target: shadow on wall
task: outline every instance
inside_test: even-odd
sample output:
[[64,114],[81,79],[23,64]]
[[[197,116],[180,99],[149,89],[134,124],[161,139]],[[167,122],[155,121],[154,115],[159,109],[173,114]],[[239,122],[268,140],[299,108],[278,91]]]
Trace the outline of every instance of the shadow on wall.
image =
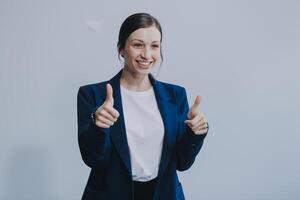
[[51,170],[48,166],[52,166],[47,151],[42,147],[37,148],[31,145],[16,149],[11,155],[10,159],[7,165],[5,185],[5,193],[4,197],[8,200],[42,200],[54,199],[51,186],[49,178],[51,177]]

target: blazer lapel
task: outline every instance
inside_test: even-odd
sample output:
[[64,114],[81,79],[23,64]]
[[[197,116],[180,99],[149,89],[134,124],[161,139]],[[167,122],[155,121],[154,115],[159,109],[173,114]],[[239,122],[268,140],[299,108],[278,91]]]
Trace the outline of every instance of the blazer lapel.
[[150,74],[149,78],[152,83],[159,110],[163,120],[164,126],[164,134],[163,145],[160,163],[159,168],[158,176],[161,176],[164,172],[168,164],[169,160],[171,156],[172,150],[176,140],[176,108],[177,110],[176,103],[169,92],[166,88],[161,82],[157,81]]
[[111,128],[110,135],[111,133],[111,138],[121,158],[125,164],[126,167],[130,175],[132,175],[131,169],[130,158],[129,150],[126,133],[124,118],[123,112],[121,95],[120,90],[120,80],[122,72],[122,69],[118,74],[113,77],[109,82],[111,85],[113,89],[114,107],[119,113],[120,114],[118,119],[114,125]]

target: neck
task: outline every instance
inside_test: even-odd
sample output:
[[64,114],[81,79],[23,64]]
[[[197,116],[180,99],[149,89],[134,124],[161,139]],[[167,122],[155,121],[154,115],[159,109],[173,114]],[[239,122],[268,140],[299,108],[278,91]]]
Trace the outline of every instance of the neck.
[[152,87],[148,74],[142,75],[137,74],[130,72],[125,66],[122,71],[121,79],[120,80],[120,84],[124,87],[130,90],[137,91],[144,91],[149,89]]

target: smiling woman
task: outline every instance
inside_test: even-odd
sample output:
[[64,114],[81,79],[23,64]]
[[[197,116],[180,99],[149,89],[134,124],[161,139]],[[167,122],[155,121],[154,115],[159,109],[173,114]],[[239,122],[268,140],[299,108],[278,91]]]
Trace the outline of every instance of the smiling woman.
[[[120,55],[124,58],[125,64],[123,70],[123,74],[121,80],[121,84],[129,89],[137,90],[142,91],[150,88],[151,86],[150,82],[147,80],[147,76],[151,71],[160,58],[160,42],[161,34],[155,26],[151,26],[146,28],[141,28],[135,31],[131,34],[127,40],[123,49],[120,49]],[[131,81],[140,81],[140,84],[126,84]],[[132,80],[125,80],[129,78]]]
[[119,31],[118,52],[124,59],[124,65],[121,71],[108,81],[79,87],[77,102],[78,120],[78,135],[79,145],[83,161],[91,168],[91,172],[82,199],[87,200],[105,199],[112,200],[148,200],[152,199],[161,200],[177,200],[184,199],[183,190],[177,174],[177,170],[182,171],[189,169],[192,165],[201,148],[208,131],[208,124],[204,115],[197,110],[201,102],[201,97],[197,96],[193,105],[189,109],[185,90],[183,87],[158,81],[151,74],[152,69],[162,60],[162,52],[161,48],[162,38],[162,29],[157,19],[146,13],[138,13],[128,17],[123,23]]

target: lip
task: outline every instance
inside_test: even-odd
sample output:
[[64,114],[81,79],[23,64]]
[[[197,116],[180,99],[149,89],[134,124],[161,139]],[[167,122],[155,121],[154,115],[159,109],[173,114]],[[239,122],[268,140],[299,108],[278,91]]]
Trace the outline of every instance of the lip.
[[147,62],[151,64],[153,61],[154,60],[136,60],[138,63],[143,62]]
[[146,69],[150,67],[150,65],[154,62],[152,61],[138,60],[136,60],[137,63],[140,68]]

